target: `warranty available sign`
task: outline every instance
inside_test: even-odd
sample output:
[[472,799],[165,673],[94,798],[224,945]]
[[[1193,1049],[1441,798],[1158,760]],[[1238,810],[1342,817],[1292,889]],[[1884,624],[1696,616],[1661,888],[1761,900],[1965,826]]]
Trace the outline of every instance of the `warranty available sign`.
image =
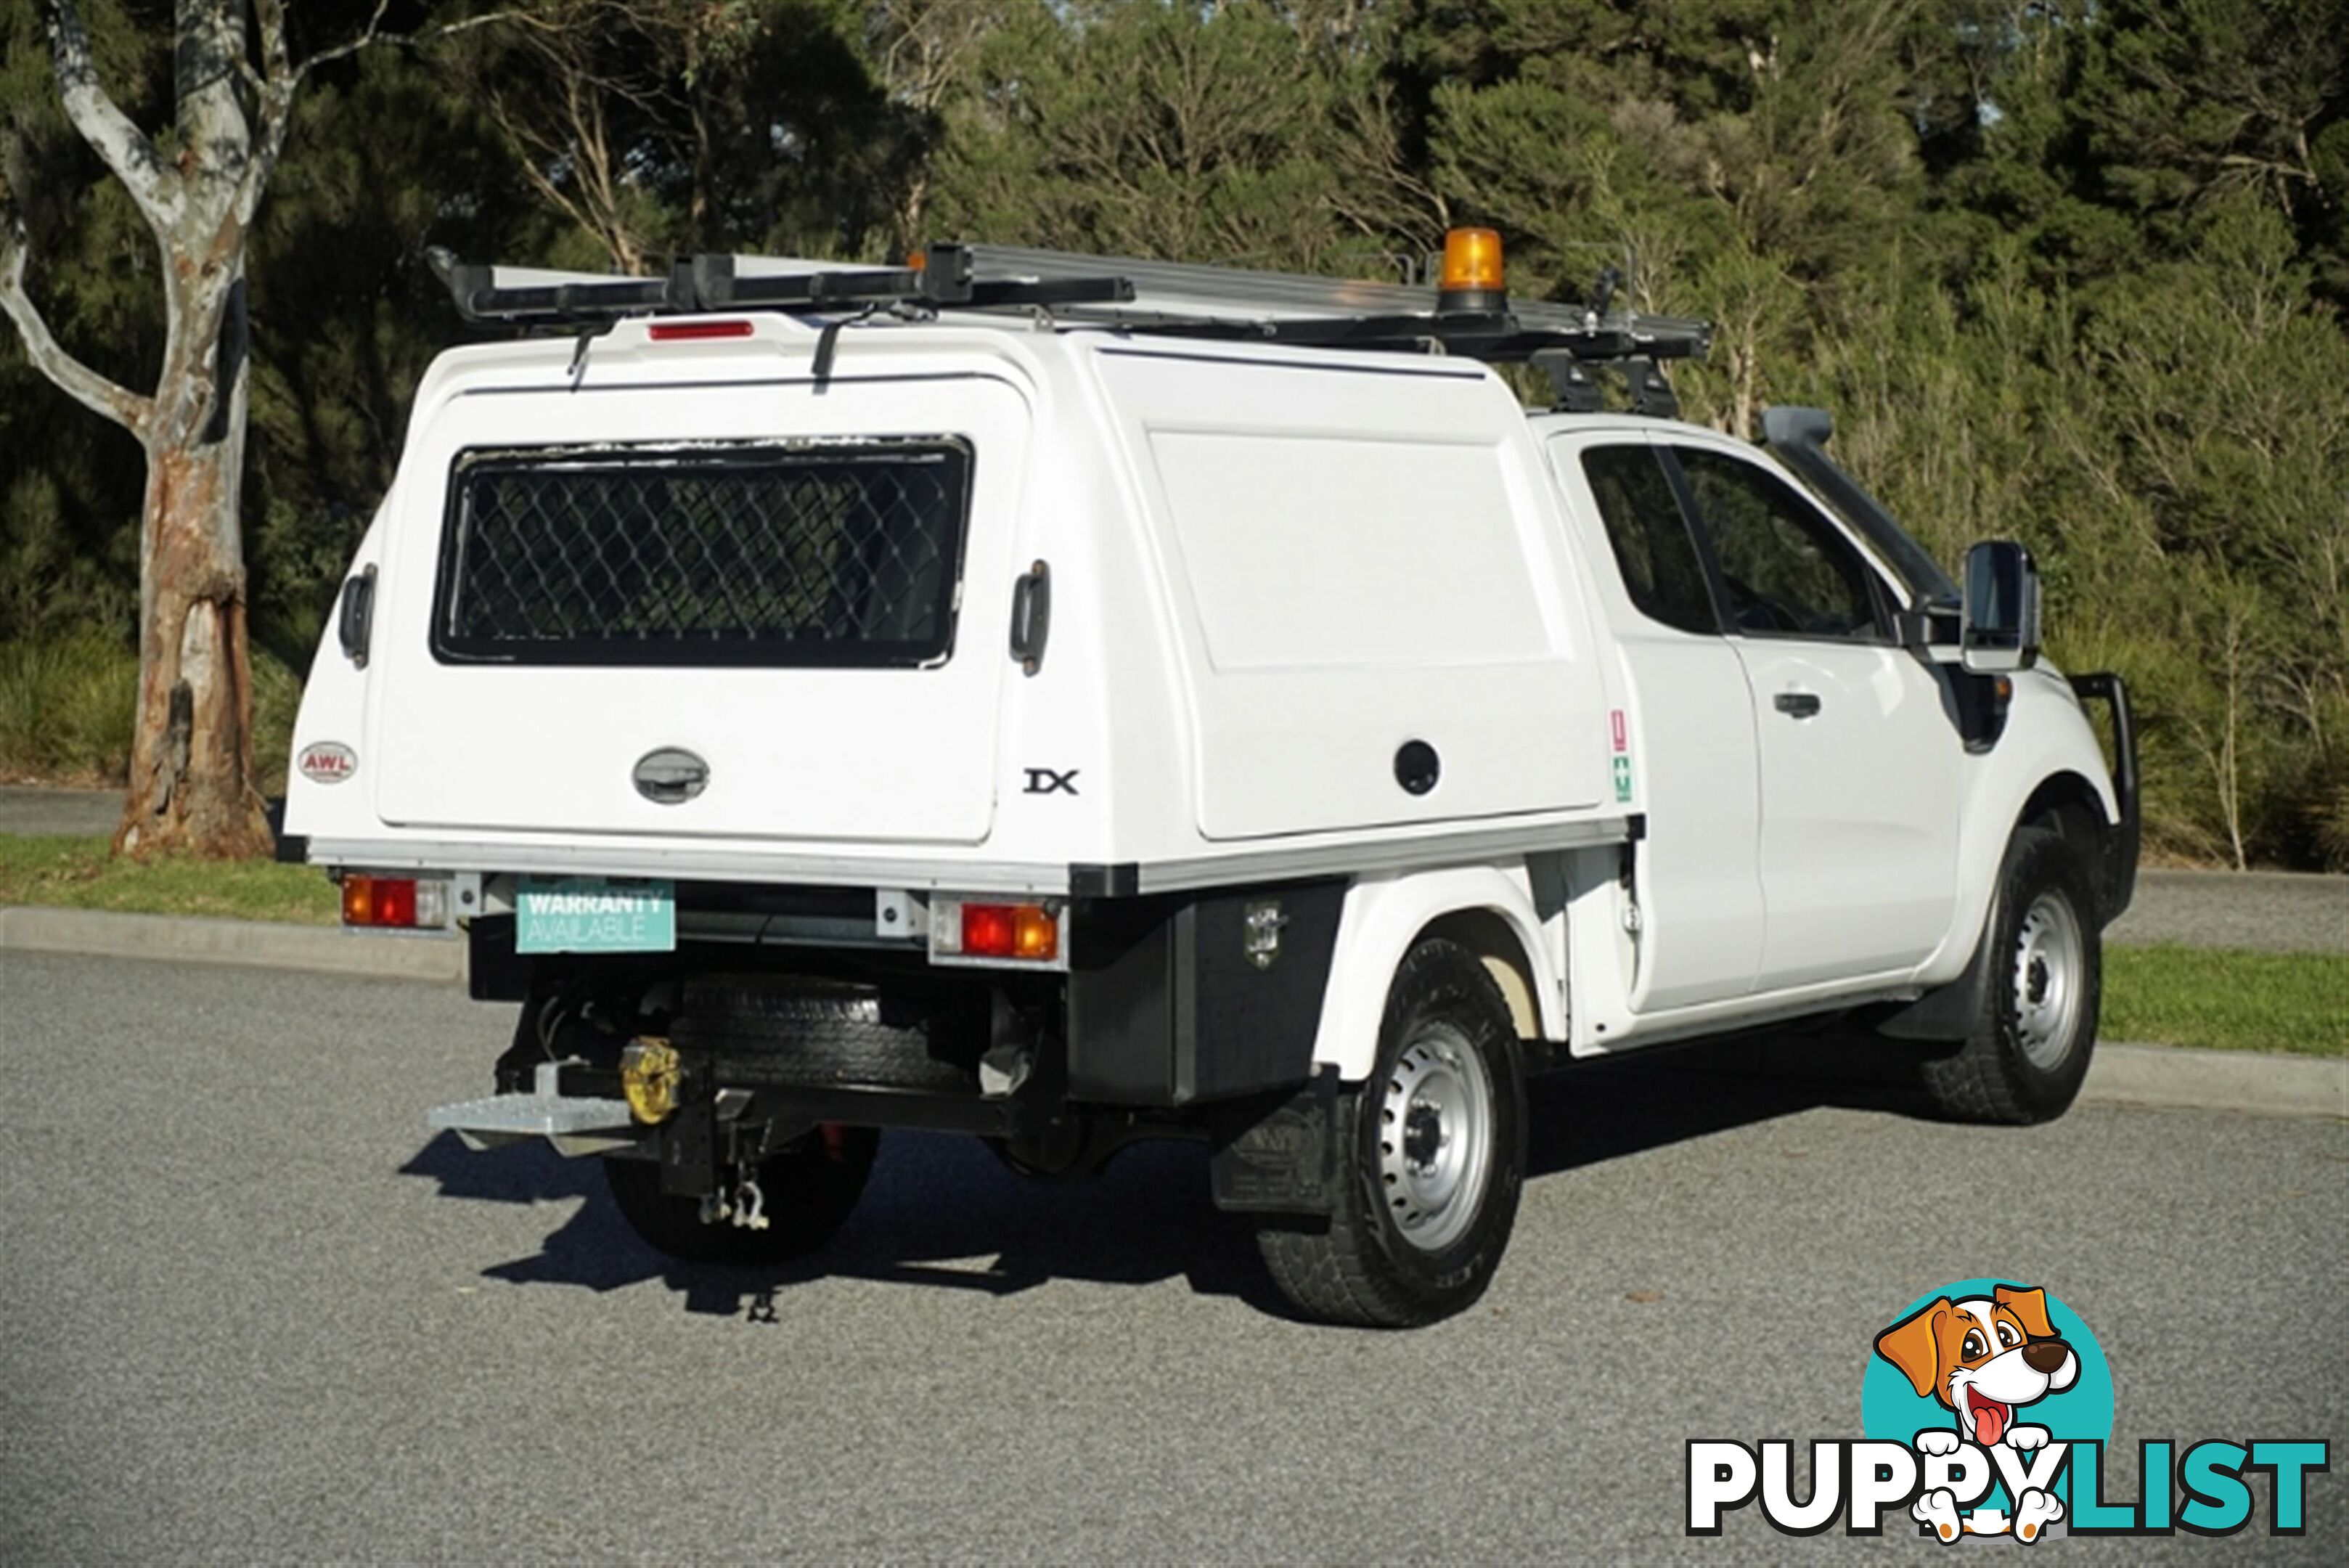
[[626,881],[586,877],[521,878],[516,894],[516,952],[522,953],[673,951],[676,940],[674,884],[667,881]]
[[[2115,1410],[2111,1369],[2087,1324],[2043,1288],[1979,1279],[1956,1282],[1913,1303],[1877,1334],[1862,1382],[1862,1437],[1812,1439],[1808,1491],[1797,1496],[1793,1440],[1705,1438],[1686,1445],[1685,1526],[1690,1536],[1720,1535],[1725,1514],[1751,1508],[1782,1533],[1880,1535],[1890,1520],[1951,1545],[1969,1537],[2002,1537],[2027,1544],[2050,1536],[2230,1535],[2259,1524],[2271,1536],[2303,1533],[2307,1485],[2330,1469],[2328,1443],[2310,1438],[2144,1440],[2132,1459],[2107,1453]],[[2269,1477],[2263,1513],[2246,1478],[2258,1471]]]

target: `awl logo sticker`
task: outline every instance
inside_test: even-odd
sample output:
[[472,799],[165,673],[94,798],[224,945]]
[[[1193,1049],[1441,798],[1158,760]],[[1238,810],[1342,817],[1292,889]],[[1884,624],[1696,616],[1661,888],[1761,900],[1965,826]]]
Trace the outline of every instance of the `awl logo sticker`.
[[329,784],[339,783],[354,775],[357,765],[357,754],[349,748],[336,742],[319,742],[305,747],[298,756],[296,765],[302,775],[314,782]]
[[1685,1526],[1689,1535],[1720,1535],[1726,1513],[1750,1507],[1785,1534],[1882,1534],[1889,1519],[1951,1545],[1969,1537],[2002,1536],[2028,1544],[2051,1535],[2232,1534],[2252,1525],[2257,1510],[2247,1473],[2268,1473],[2267,1533],[2301,1534],[2308,1479],[2330,1469],[2324,1440],[2150,1440],[2140,1444],[2134,1483],[2119,1459],[2106,1467],[2115,1410],[2112,1375],[2093,1333],[2063,1302],[2038,1287],[1977,1279],[1955,1283],[1914,1302],[1877,1334],[1862,1381],[1862,1439],[1822,1438],[1811,1441],[1808,1494],[1797,1497],[1793,1440],[1692,1439],[1686,1449]]

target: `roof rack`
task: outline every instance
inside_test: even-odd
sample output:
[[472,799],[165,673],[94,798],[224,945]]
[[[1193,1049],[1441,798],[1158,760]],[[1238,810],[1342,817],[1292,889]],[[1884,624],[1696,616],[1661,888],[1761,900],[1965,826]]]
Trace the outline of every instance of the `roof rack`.
[[1611,306],[1619,275],[1609,268],[1587,306],[1512,300],[1499,290],[1496,240],[1489,278],[1450,287],[1346,280],[1277,272],[987,244],[935,244],[913,265],[896,268],[849,266],[802,259],[702,254],[678,265],[667,278],[625,278],[464,265],[440,251],[430,257],[465,320],[478,324],[588,327],[625,317],[729,310],[1042,313],[1061,325],[1102,327],[1156,336],[1457,354],[1492,362],[1525,361],[1548,373],[1564,409],[1602,406],[1588,366],[1620,366],[1641,412],[1674,412],[1658,361],[1704,355],[1713,328],[1707,321],[1646,316]]

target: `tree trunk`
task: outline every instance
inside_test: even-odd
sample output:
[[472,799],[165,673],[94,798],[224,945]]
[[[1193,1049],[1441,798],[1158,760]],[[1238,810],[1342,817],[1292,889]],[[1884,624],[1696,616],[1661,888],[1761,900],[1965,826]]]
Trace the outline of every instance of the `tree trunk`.
[[267,854],[274,843],[254,774],[253,709],[240,506],[247,414],[242,226],[225,213],[208,240],[186,234],[178,254],[203,260],[174,263],[167,285],[172,329],[146,440],[148,474],[144,503],[140,635],[141,675],[124,815],[114,838],[116,851],[138,856],[178,849],[222,858]]
[[[114,840],[118,851],[138,855],[175,848],[235,857],[266,854],[273,842],[253,774],[252,692],[248,656],[245,587],[238,514],[244,423],[241,406],[231,410],[229,438],[172,448],[159,441],[149,445],[140,636],[141,675],[124,815]],[[243,402],[242,379],[233,401]]]

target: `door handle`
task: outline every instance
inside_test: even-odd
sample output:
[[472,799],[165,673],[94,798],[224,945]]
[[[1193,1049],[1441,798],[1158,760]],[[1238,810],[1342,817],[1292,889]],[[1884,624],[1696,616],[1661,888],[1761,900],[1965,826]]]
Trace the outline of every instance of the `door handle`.
[[1816,694],[1799,691],[1787,691],[1777,694],[1774,700],[1776,710],[1799,719],[1805,719],[1816,715],[1822,708],[1821,699]]

